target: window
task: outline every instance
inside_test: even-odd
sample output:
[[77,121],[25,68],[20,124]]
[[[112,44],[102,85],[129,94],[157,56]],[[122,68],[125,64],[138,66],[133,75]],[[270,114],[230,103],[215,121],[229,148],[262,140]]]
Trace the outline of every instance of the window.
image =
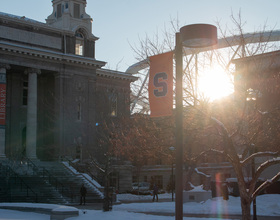
[[76,3],[74,3],[74,18],[80,18],[80,5]]
[[21,135],[22,133],[22,141],[21,152],[22,156],[26,156],[26,125],[22,130]]
[[112,93],[110,96],[110,106],[111,104],[110,115],[113,116],[117,116],[117,95],[116,93]]
[[78,55],[82,56],[84,53],[84,37],[82,33],[78,31],[75,36],[76,36],[75,52],[76,55]]
[[81,159],[81,147],[82,146],[78,145],[76,147],[76,159]]
[[58,4],[57,7],[57,18],[60,18],[62,15],[62,8],[61,4]]
[[28,95],[28,81],[23,81],[23,89],[22,93],[23,91],[22,96],[22,105],[26,106],[27,105]]
[[81,120],[81,103],[79,103],[77,107],[77,118],[80,122]]

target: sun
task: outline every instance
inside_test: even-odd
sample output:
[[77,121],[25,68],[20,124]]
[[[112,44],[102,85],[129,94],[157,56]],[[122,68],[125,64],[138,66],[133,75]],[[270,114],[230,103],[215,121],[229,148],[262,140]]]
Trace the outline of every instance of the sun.
[[198,81],[198,92],[206,97],[211,101],[216,100],[229,95],[234,92],[233,91],[233,84],[231,79],[220,66],[214,66],[213,67],[207,70],[200,74]]

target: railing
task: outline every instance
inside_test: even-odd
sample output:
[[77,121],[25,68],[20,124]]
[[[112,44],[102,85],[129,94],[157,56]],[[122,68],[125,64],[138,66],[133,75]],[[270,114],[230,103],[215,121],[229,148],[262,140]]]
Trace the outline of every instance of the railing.
[[[11,177],[14,177],[15,183],[16,185],[19,180],[20,188],[21,191],[26,190],[26,197],[32,198],[32,194],[35,199],[36,200],[32,200],[37,203],[38,201],[38,196],[36,192],[22,179],[13,169],[8,166],[5,166],[0,163],[2,173],[4,171],[7,178],[8,186],[9,191],[11,191]],[[12,196],[10,192],[9,197],[10,195],[10,200],[12,200]],[[31,196],[30,194],[31,192]]]
[[34,162],[29,159],[29,158],[26,157],[24,158],[27,162],[28,167],[31,166],[33,170],[33,174],[34,173],[42,172],[43,178],[47,177],[47,179],[48,183],[55,187],[55,189],[61,193],[62,195],[70,198],[73,199],[73,194],[69,188],[65,186],[62,182],[59,181],[57,177],[54,176],[46,169],[44,167],[40,168],[35,165]]
[[97,170],[98,172],[102,173],[103,176],[105,172],[105,170],[101,168],[102,167],[97,164],[97,163],[92,161],[89,165],[89,167],[85,168],[77,164],[72,162],[70,159],[66,158],[64,158],[69,164],[69,165],[75,169],[79,172],[81,173],[85,173],[89,175],[92,179],[99,183],[103,182],[101,181],[99,177],[95,175],[91,172],[92,168]]

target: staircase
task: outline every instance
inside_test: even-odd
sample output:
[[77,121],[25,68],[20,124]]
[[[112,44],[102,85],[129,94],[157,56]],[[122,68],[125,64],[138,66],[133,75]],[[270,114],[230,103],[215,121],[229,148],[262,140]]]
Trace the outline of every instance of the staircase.
[[18,174],[8,165],[7,161],[4,161],[4,165],[2,162],[0,165],[0,202],[37,202],[38,198],[38,193],[35,192],[25,181],[22,177]]
[[92,184],[90,180],[81,174],[80,173],[76,173],[76,174],[72,172],[65,166],[60,162],[36,162],[37,166],[41,166],[43,167],[67,187],[71,192],[71,202],[74,203],[79,203],[80,201],[80,187],[81,187],[83,183],[87,189],[86,202],[89,203],[96,203],[103,202],[103,196],[102,194],[97,187]]
[[80,197],[79,189],[83,183],[86,187],[88,192],[86,198],[86,203],[97,203],[103,201],[102,195],[95,186],[94,186],[82,175],[74,174],[60,162],[23,161],[13,162],[9,161],[3,162],[1,160],[0,171],[0,202],[36,202],[43,203],[62,204],[79,203]]

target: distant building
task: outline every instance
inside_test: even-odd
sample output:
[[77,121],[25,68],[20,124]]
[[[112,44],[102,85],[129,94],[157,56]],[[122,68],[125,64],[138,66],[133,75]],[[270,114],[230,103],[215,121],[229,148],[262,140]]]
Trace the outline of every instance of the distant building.
[[235,93],[236,99],[251,101],[257,101],[258,107],[260,110],[267,111],[273,110],[275,108],[279,108],[280,104],[280,100],[279,96],[280,92],[280,73],[279,75],[280,67],[280,50],[248,57],[238,59],[234,60],[236,71],[234,79]]
[[86,0],[53,0],[53,13],[43,23],[26,18],[0,12],[0,87],[1,91],[0,128],[0,157],[5,158],[26,156],[31,159],[54,160],[67,156],[72,158],[87,159],[96,152],[97,137],[96,126],[109,118],[114,118],[121,115],[130,116],[129,106],[130,102],[130,83],[137,79],[127,73],[104,69],[105,62],[95,59],[95,45],[98,38],[92,34],[92,18],[85,12]]
[[[252,150],[265,151],[271,151],[275,152],[279,151],[280,133],[280,127],[279,123],[280,113],[280,50],[261,54],[234,60],[234,63],[236,67],[236,72],[234,78],[235,93],[234,94],[236,100],[246,101],[247,105],[259,113],[259,119],[261,119],[261,137],[253,147]],[[270,167],[263,172],[261,176],[262,180],[270,179],[279,172],[280,168],[279,164]],[[268,156],[255,159],[255,168],[257,169],[259,165],[272,158]],[[269,188],[268,191],[279,193],[279,189],[280,181]],[[246,113],[250,114],[249,107]]]
[[279,134],[280,128],[278,119],[280,104],[280,51],[270,52],[235,60],[234,62],[236,66],[235,81],[235,99],[245,101],[254,109],[258,111],[259,115],[262,119],[262,129],[264,134],[262,146],[266,146],[267,150],[272,150],[279,151],[278,147],[280,139]]

